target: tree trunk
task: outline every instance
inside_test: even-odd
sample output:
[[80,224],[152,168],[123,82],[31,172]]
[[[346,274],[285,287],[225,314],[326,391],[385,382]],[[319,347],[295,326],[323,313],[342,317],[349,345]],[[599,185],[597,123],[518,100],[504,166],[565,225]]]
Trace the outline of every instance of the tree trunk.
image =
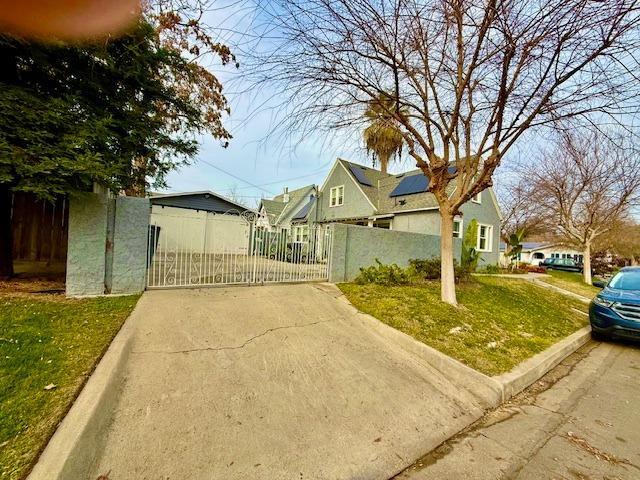
[[590,259],[591,247],[590,242],[588,242],[584,245],[583,256],[584,256],[583,261],[583,279],[585,283],[590,285],[592,284],[591,265],[591,257]]
[[457,301],[456,296],[455,285],[453,241],[453,216],[447,212],[443,212],[441,208],[441,227],[440,231],[441,235],[441,300],[452,305],[457,306]]
[[0,183],[0,278],[9,278],[14,275],[13,264],[12,231],[11,214],[11,192],[7,184]]
[[384,158],[380,158],[380,169],[382,173],[386,174],[387,172],[389,160],[389,158],[383,159]]

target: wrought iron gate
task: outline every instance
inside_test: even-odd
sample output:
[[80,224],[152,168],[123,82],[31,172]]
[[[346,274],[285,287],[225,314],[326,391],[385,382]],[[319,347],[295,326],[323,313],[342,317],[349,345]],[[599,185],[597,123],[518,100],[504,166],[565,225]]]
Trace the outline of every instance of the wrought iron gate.
[[151,213],[148,241],[147,286],[151,288],[189,286],[201,286],[319,281],[328,279],[332,242],[332,231],[326,227],[305,225],[271,231],[261,225],[268,224],[253,212],[216,214],[206,212],[186,211],[178,213],[164,213],[160,211]]

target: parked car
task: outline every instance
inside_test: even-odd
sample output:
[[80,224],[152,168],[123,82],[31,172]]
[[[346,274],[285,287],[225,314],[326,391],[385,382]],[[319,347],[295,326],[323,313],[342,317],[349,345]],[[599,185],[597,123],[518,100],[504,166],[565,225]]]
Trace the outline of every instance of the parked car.
[[640,267],[626,267],[622,269],[607,282],[593,282],[595,286],[604,288],[592,301],[589,308],[589,314],[593,338],[622,337],[640,340]]
[[548,258],[540,263],[540,267],[541,266],[547,269],[562,270],[566,271],[579,272],[583,272],[583,265],[570,258]]

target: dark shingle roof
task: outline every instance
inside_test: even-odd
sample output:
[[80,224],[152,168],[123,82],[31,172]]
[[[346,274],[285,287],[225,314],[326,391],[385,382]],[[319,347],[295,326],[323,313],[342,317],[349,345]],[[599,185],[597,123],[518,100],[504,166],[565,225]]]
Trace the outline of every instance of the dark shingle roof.
[[[396,213],[409,210],[420,209],[438,208],[438,204],[434,194],[427,192],[410,194],[391,197],[390,195],[398,186],[403,179],[409,176],[423,174],[421,170],[417,169],[400,174],[385,174],[378,170],[341,159],[337,160],[343,163],[354,179],[377,210],[379,214]],[[353,174],[350,169],[351,166],[358,166],[363,170],[363,174],[369,179],[373,186],[369,187],[361,184]],[[448,194],[450,195],[455,188],[455,180],[449,184]]]
[[267,199],[263,199],[262,204],[264,208],[269,219],[270,224],[274,224],[277,219],[282,212],[286,205],[285,203]]
[[309,212],[315,201],[315,197],[313,197],[306,203],[302,209],[300,209],[292,219],[293,220],[301,220],[306,219],[307,215],[308,217]]
[[209,191],[201,191],[199,192],[171,193],[169,194],[156,194],[150,197],[151,204],[156,205],[205,211],[220,213],[239,213],[250,210],[252,210],[242,205],[213,192]]

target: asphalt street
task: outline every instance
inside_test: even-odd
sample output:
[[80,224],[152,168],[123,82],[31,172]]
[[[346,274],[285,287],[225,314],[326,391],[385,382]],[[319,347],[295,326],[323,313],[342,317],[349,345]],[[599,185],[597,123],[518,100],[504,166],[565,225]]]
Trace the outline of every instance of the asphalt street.
[[640,345],[609,342],[600,343],[590,342],[531,387],[424,457],[395,478],[404,480],[449,479],[489,480],[502,479],[536,480],[549,479],[595,480],[640,479]]

